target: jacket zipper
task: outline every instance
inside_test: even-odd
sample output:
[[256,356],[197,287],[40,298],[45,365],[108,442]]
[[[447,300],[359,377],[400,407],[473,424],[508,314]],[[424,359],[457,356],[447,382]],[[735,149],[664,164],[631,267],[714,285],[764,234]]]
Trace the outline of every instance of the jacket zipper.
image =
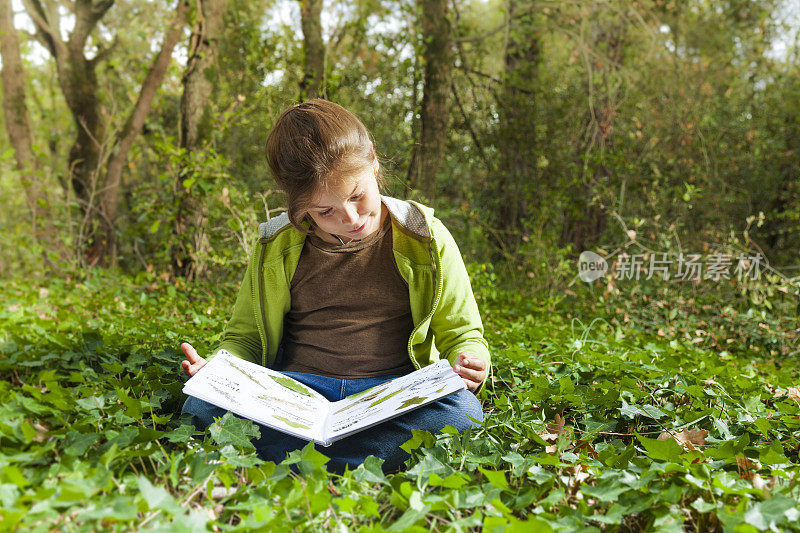
[[413,329],[408,342],[408,351],[410,359],[417,369],[422,367],[414,357],[412,351],[412,339],[421,325],[430,321],[437,307],[440,300],[442,289],[441,268],[440,263],[437,269],[438,255],[433,250],[433,240],[432,238],[428,249],[431,253],[434,272],[435,294],[431,310],[424,320],[422,321]]
[[267,366],[268,348],[266,332],[267,328],[264,303],[263,278],[263,262],[266,246],[264,242],[262,242],[257,267],[258,300],[261,312],[261,331],[260,331],[262,342],[262,366]]

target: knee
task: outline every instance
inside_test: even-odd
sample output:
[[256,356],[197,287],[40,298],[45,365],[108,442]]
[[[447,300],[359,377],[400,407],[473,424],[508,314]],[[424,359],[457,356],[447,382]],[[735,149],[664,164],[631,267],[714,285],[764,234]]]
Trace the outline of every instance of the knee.
[[462,390],[453,394],[448,398],[452,401],[452,406],[450,410],[452,414],[452,419],[457,423],[451,423],[459,432],[471,427],[479,427],[483,421],[484,415],[480,402],[472,391]]
[[202,431],[214,422],[214,418],[222,417],[227,411],[224,409],[199,399],[195,397],[189,396],[182,407],[182,414],[189,414],[193,416],[192,421],[197,428]]
[[403,420],[409,426],[416,429],[423,429],[435,433],[439,432],[447,425],[451,425],[461,432],[469,428],[480,426],[484,417],[480,403],[472,392],[465,390],[461,390],[425,407],[411,412]]

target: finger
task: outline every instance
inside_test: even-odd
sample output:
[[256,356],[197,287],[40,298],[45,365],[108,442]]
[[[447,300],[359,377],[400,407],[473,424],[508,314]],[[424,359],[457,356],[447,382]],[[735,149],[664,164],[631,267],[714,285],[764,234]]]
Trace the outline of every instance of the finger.
[[186,375],[190,376],[192,375],[191,370],[191,365],[188,360],[184,360],[181,362],[181,366],[183,371]]
[[469,368],[477,370],[485,370],[487,366],[485,361],[479,357],[472,356],[463,358],[463,366]]
[[202,359],[197,353],[191,344],[185,342],[181,344],[181,348],[190,363],[193,364],[197,362]]
[[462,378],[462,380],[465,384],[468,389],[468,390],[473,391],[477,389],[480,384],[481,383],[477,382],[467,379]]
[[459,366],[461,366],[478,370],[485,370],[487,365],[485,361],[479,357],[474,356],[466,352],[461,352],[456,362]]
[[480,382],[484,380],[485,375],[485,371],[468,368],[463,367],[459,365],[455,365],[454,369],[459,375],[460,377],[474,381]]

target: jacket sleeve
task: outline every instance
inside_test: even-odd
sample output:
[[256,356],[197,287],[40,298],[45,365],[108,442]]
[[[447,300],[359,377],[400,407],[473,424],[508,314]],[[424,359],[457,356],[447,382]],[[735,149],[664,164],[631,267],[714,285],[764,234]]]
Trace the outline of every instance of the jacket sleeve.
[[214,356],[219,350],[224,349],[238,357],[261,365],[262,353],[262,347],[261,340],[257,326],[254,305],[253,271],[255,259],[262,244],[257,243],[254,248],[235,302],[234,309],[225,329],[221,342],[214,351]]
[[432,232],[437,243],[442,273],[442,292],[438,306],[431,320],[435,344],[441,358],[445,358],[453,365],[459,353],[463,351],[483,359],[487,364],[487,377],[491,369],[491,359],[488,344],[483,335],[483,327],[477,304],[474,297],[466,268],[459,250],[451,234],[438,219],[434,218]]

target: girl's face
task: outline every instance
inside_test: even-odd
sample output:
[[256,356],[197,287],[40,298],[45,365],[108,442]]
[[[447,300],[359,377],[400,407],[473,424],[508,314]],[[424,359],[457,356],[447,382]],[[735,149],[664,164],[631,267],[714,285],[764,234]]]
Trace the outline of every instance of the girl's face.
[[322,232],[320,237],[327,241],[334,243],[340,242],[328,234],[336,235],[346,243],[352,240],[361,240],[379,229],[383,220],[381,201],[376,178],[378,167],[376,160],[375,165],[318,191],[312,200],[308,213]]

